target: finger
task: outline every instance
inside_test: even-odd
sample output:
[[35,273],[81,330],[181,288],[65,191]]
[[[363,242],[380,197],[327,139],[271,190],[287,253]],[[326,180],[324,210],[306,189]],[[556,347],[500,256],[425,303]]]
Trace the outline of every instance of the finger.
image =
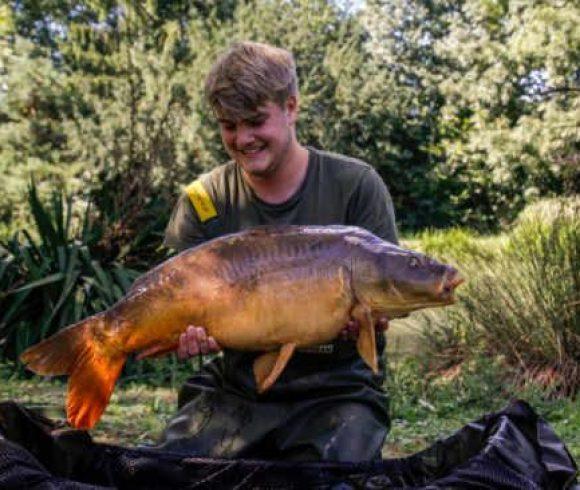
[[187,357],[191,357],[199,355],[200,350],[199,347],[197,332],[197,327],[189,325],[185,333],[186,335],[185,342],[185,346]]
[[221,350],[221,348],[218,344],[216,340],[212,337],[208,337],[208,348],[210,352],[217,352]]
[[389,326],[389,319],[386,317],[382,317],[377,320],[376,328],[379,330],[384,331],[388,330]]
[[204,328],[200,327],[197,327],[197,341],[199,349],[199,350],[202,354],[206,354],[209,352],[208,347],[208,337],[206,332]]
[[179,338],[177,353],[178,359],[183,360],[187,358],[188,357],[187,352],[187,340],[186,333],[182,333]]
[[199,344],[196,339],[189,338],[186,344],[187,353],[188,357],[198,356],[200,352],[200,348]]
[[195,326],[191,325],[189,325],[185,331],[185,335],[187,343],[190,343],[197,340],[197,331]]
[[200,327],[196,327],[195,330],[195,339],[200,346],[203,343],[207,343],[207,334],[204,328]]

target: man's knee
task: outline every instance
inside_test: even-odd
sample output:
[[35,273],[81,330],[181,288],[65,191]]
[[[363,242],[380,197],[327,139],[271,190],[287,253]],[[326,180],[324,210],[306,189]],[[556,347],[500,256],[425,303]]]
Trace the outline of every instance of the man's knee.
[[[367,404],[356,402],[336,403],[321,410],[312,410],[310,414],[303,419],[293,424],[289,424],[280,442],[280,446],[284,453],[291,454],[293,460],[320,460],[346,462],[358,462],[375,460],[380,458],[384,440],[388,432],[389,424],[388,416],[375,410]],[[299,457],[302,450],[303,458]]]

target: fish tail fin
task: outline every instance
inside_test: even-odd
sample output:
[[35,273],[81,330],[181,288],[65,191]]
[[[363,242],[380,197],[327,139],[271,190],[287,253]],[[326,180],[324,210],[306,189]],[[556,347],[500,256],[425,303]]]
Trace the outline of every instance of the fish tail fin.
[[116,382],[126,361],[126,355],[119,355],[114,357],[98,355],[90,346],[81,353],[78,365],[74,368],[69,379],[67,402],[67,417],[70,424],[75,428],[90,429],[98,422],[109,401]]
[[106,349],[102,342],[94,335],[94,331],[99,330],[105,321],[104,315],[95,315],[58,332],[53,336],[26,350],[19,358],[31,370],[42,375],[69,375],[67,403],[67,417],[70,424],[76,428],[90,429],[96,424],[108,403],[116,381],[126,360],[126,354]]
[[86,349],[86,345],[94,342],[92,329],[104,320],[101,315],[95,315],[59,331],[50,337],[26,349],[20,356],[20,360],[29,369],[37,374],[44,375],[70,375],[80,354]]

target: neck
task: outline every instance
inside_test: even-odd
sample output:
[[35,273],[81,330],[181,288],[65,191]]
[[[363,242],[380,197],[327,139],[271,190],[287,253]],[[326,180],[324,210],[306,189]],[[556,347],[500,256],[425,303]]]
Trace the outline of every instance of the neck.
[[297,192],[305,178],[308,167],[308,150],[296,141],[290,147],[285,158],[275,170],[274,172],[265,176],[257,176],[243,173],[245,179],[259,198],[264,201],[271,204],[279,204],[284,202]]

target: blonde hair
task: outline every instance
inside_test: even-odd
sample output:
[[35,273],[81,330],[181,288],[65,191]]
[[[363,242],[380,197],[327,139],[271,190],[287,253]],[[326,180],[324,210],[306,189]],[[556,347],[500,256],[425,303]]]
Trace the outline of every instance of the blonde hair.
[[295,62],[292,55],[289,51],[266,44],[245,41],[233,44],[228,51],[221,55],[211,69],[207,77],[205,87],[205,95],[208,102],[215,112],[235,118],[244,118],[250,114],[255,113],[258,107],[270,101],[282,106],[291,95],[297,95],[297,78]]

